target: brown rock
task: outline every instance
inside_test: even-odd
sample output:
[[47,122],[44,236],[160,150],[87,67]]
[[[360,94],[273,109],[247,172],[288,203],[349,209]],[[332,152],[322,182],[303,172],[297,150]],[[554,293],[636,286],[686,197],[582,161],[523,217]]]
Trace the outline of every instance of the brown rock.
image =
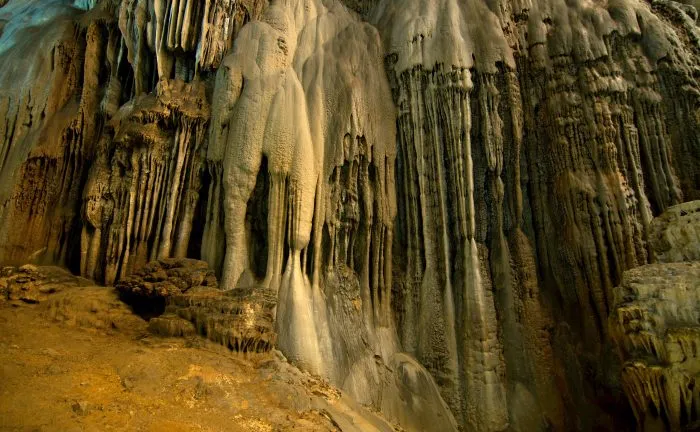
[[654,255],[658,262],[676,262],[700,260],[700,200],[683,203],[669,208],[662,214],[652,221],[649,238]]
[[168,258],[162,260],[150,262],[141,269],[116,283],[115,288],[122,294],[134,299],[141,298],[147,299],[166,298],[186,292],[195,287],[204,286],[216,289],[218,285],[214,274],[206,262],[193,259],[181,258]]
[[689,426],[690,421],[700,417],[700,346],[700,262],[652,264],[626,271],[620,286],[614,290],[614,296],[609,323],[611,335],[623,363],[622,384],[639,423],[640,430],[664,430],[662,418],[667,418],[672,431]]
[[93,285],[90,281],[73,275],[60,267],[25,265],[21,267],[4,267],[0,272],[0,300],[19,301],[30,304],[36,304],[44,301],[52,294],[60,292],[65,289]]
[[273,310],[277,300],[262,289],[224,291],[203,287],[199,287],[169,298],[165,314],[153,319],[149,322],[149,331],[164,336],[185,336],[198,333],[237,352],[266,352],[272,349],[276,341],[276,334],[274,330]]

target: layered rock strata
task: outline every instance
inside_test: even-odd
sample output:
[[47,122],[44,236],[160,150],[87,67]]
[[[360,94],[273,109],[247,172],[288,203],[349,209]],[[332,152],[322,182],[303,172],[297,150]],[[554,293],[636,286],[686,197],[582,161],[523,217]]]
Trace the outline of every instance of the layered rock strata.
[[214,288],[197,287],[185,293],[174,295],[168,299],[164,314],[149,321],[149,331],[164,336],[188,336],[199,334],[234,351],[244,353],[260,353],[270,351],[275,345],[277,335],[274,329],[273,311],[276,304],[276,298],[267,297],[259,290],[241,290],[225,292]]

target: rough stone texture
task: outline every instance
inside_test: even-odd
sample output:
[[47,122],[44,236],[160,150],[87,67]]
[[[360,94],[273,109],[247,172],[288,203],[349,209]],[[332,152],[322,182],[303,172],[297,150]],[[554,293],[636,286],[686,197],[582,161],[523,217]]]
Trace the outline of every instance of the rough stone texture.
[[615,289],[610,322],[611,335],[619,350],[619,355],[624,361],[621,378],[623,387],[630,401],[639,425],[639,430],[677,430],[696,426],[700,418],[700,390],[698,380],[700,373],[700,262],[649,264],[625,272],[620,287]]
[[25,265],[20,267],[0,267],[0,302],[9,302],[39,303],[45,301],[52,294],[60,292],[66,288],[70,288],[93,285],[91,281],[72,275],[64,269],[58,267],[46,266]]
[[0,305],[9,304],[14,306],[39,304],[45,316],[51,319],[73,326],[109,331],[116,330],[127,332],[145,330],[144,320],[135,315],[129,307],[119,299],[119,294],[115,289],[95,286],[93,282],[73,275],[64,269],[52,266],[25,265],[21,267],[3,267],[0,271]]
[[206,262],[192,259],[180,258],[167,258],[151,262],[127,277],[119,281],[114,287],[124,295],[135,298],[169,298],[187,292],[196,287],[207,287],[216,290],[218,285],[215,275]]
[[64,290],[51,296],[46,303],[46,313],[49,318],[68,325],[105,331],[117,331],[128,334],[133,333],[142,334],[146,324],[143,319],[133,313],[130,307],[120,300],[119,293],[112,288],[100,287],[73,287],[64,284]]
[[[17,264],[31,261],[65,265],[84,276],[111,284],[155,259],[193,257],[210,263],[225,290],[257,290],[276,301],[273,317],[279,347],[291,361],[345,389],[360,402],[391,410],[382,400],[387,382],[404,382],[391,365],[406,352],[417,359],[418,374],[435,385],[460,426],[473,431],[624,429],[628,410],[608,339],[614,292],[625,270],[651,262],[661,238],[681,238],[651,223],[652,218],[680,201],[700,198],[699,78],[700,34],[695,7],[667,0],[566,1],[562,0],[411,0],[345,1],[356,13],[335,0],[219,1],[171,0],[11,1],[0,9],[0,63],[13,65],[0,69],[0,180],[0,263]],[[436,395],[429,409],[401,422],[408,428],[422,428],[430,415],[439,416],[443,401]],[[187,334],[193,330],[183,321],[162,323],[165,332]]]
[[624,364],[621,373],[622,385],[633,409],[640,430],[693,430],[700,422],[700,390],[696,381],[700,376],[700,263],[700,232],[699,201],[692,201],[671,207],[651,222],[650,244],[655,257],[660,262],[639,267],[624,272],[620,287],[615,288],[610,317],[610,335]]
[[[386,419],[358,404],[327,382],[291,366],[279,352],[241,356],[231,355],[229,350],[199,338],[178,339],[153,337],[146,332],[147,323],[118,302],[116,290],[100,287],[67,287],[44,303],[19,307],[0,303],[0,428],[4,430],[164,430],[175,431],[208,430],[239,432],[295,431],[316,432],[394,432],[398,430]],[[54,299],[59,300],[56,310],[67,313],[72,319],[55,321],[48,312]],[[121,313],[135,321],[130,326],[116,316]]]
[[276,298],[264,295],[260,290],[240,290],[224,292],[213,288],[198,287],[182,294],[170,296],[164,314],[149,321],[149,331],[164,336],[184,336],[199,334],[234,351],[243,353],[252,352],[268,352],[275,346],[276,336],[274,329],[273,311],[276,304]]
[[650,242],[654,256],[658,262],[700,261],[700,201],[691,201],[668,208],[663,214],[653,220],[651,225]]
[[238,352],[268,352],[274,347],[276,339],[273,316],[277,298],[263,290],[254,288],[225,291],[220,290],[215,275],[206,262],[188,258],[166,258],[146,264],[143,268],[117,282],[115,288],[127,302],[133,305],[134,309],[148,315],[157,315],[150,318],[148,328],[152,333],[168,337],[189,336],[198,334]]
[[[624,270],[649,261],[648,238],[651,216],[698,193],[698,39],[693,12],[673,2],[453,1],[389,1],[381,1],[370,18],[384,38],[388,74],[398,112],[397,129],[397,252],[394,262],[397,316],[403,348],[416,356],[436,378],[456,417],[471,430],[532,429],[617,428],[613,419],[623,420],[625,401],[615,397],[615,379],[599,359],[609,356],[604,342],[613,289]],[[601,405],[592,404],[586,394],[595,394]],[[591,371],[592,378],[584,378],[583,370]]]

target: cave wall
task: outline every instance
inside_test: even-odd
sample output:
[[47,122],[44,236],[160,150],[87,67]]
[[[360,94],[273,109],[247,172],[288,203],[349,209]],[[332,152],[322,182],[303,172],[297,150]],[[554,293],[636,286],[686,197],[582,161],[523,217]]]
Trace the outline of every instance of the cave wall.
[[[700,198],[699,77],[700,32],[695,7],[672,1],[617,0],[605,2],[440,0],[378,1],[262,0],[179,0],[11,1],[0,8],[0,63],[0,113],[6,122],[0,122],[0,263],[61,263],[77,273],[110,284],[156,258],[181,257],[203,258],[218,272],[223,289],[260,289],[277,296],[276,323],[279,348],[293,361],[413,429],[463,427],[468,430],[625,429],[633,413],[623,393],[619,361],[609,342],[608,318],[623,271],[653,260],[649,242],[651,219],[678,202]],[[431,395],[407,408],[405,393]]]
[[[579,2],[384,2],[380,2],[369,18],[384,36],[389,80],[399,112],[397,119],[397,220],[395,268],[396,311],[404,349],[415,355],[434,375],[456,417],[471,430],[503,430],[509,422],[517,427],[593,428],[595,423],[615,422],[625,407],[607,337],[607,322],[613,291],[625,269],[646,263],[650,258],[647,242],[650,219],[670,205],[697,196],[697,31],[695,11],[672,2],[610,2],[606,4]],[[527,417],[533,409],[543,414],[533,425]],[[585,401],[601,400],[600,409]],[[604,406],[621,408],[606,413]]]

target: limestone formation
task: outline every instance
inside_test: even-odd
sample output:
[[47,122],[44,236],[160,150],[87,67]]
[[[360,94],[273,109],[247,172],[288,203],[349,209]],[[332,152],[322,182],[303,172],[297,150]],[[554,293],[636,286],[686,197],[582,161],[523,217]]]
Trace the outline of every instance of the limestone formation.
[[90,281],[73,275],[60,267],[46,266],[40,267],[32,265],[26,265],[19,267],[0,267],[0,302],[22,302],[30,304],[43,302],[52,294],[57,293],[67,288],[93,285]]
[[[386,42],[388,75],[399,112],[397,143],[398,215],[396,236],[403,254],[394,263],[402,304],[397,308],[404,348],[416,355],[436,377],[452,410],[473,430],[538,427],[591,427],[582,396],[588,384],[575,373],[565,373],[565,391],[555,376],[563,370],[566,346],[578,344],[565,333],[586,344],[585,352],[574,356],[579,368],[599,368],[613,288],[623,270],[647,262],[650,215],[680,200],[681,195],[697,195],[697,109],[683,107],[698,100],[696,27],[692,10],[678,7],[672,2],[539,2],[417,1],[405,2],[381,1],[371,16]],[[517,414],[535,409],[542,420],[521,424]],[[552,312],[569,324],[554,330]],[[581,416],[566,419],[564,408]],[[672,26],[666,19],[672,16],[681,26]],[[684,126],[667,130],[666,122]],[[572,392],[561,399],[552,395]],[[516,406],[523,400],[535,405]]]
[[615,296],[610,321],[611,332],[624,361],[621,378],[623,387],[628,396],[641,430],[679,430],[695,425],[700,418],[700,392],[697,381],[700,376],[700,360],[698,348],[700,341],[700,262],[650,264],[625,272],[621,286],[614,291]]
[[275,345],[277,335],[274,329],[273,311],[277,300],[266,295],[260,290],[240,290],[224,292],[217,289],[200,286],[169,298],[164,314],[149,321],[149,331],[164,336],[187,336],[199,334],[234,351],[244,353],[258,353],[270,351]]
[[50,296],[46,302],[45,314],[49,318],[65,325],[98,330],[105,332],[113,332],[118,331],[122,333],[135,335],[141,337],[145,332],[146,322],[132,311],[130,307],[121,300],[119,294],[115,289],[95,286],[73,287],[63,284],[64,289]]
[[700,202],[694,201],[674,206],[652,221],[651,247],[660,262],[625,271],[620,287],[615,288],[610,323],[611,336],[623,364],[621,375],[622,385],[633,409],[640,430],[693,430],[700,420],[700,392],[696,381],[700,376],[700,359],[698,351],[700,344],[700,260],[698,236],[700,225],[697,213]]
[[115,286],[118,291],[124,295],[135,298],[169,298],[173,296],[188,292],[193,288],[202,287],[217,289],[218,285],[216,278],[206,262],[190,259],[167,258],[162,260],[151,262],[131,275],[119,281]]
[[[151,330],[167,335],[204,334],[239,351],[268,351],[274,344],[296,365],[325,379],[408,429],[499,431],[626,429],[634,414],[645,425],[650,397],[657,416],[681,416],[669,428],[692,422],[687,413],[638,388],[656,382],[636,369],[621,380],[617,372],[636,352],[617,356],[609,341],[624,345],[629,330],[616,321],[622,304],[645,311],[652,293],[681,293],[676,275],[639,294],[624,275],[626,270],[653,262],[698,259],[695,204],[674,205],[700,198],[700,31],[696,1],[648,0],[236,0],[0,0],[0,139],[0,265],[20,265],[29,262],[64,266],[84,277],[151,297],[170,298],[166,314],[152,320]],[[202,259],[215,271],[221,289],[200,288],[202,281],[175,282],[151,261]],[[654,337],[660,347],[669,337],[661,327]]]
[[668,208],[663,214],[653,220],[651,225],[650,242],[653,254],[658,262],[700,261],[700,201],[691,201]]

